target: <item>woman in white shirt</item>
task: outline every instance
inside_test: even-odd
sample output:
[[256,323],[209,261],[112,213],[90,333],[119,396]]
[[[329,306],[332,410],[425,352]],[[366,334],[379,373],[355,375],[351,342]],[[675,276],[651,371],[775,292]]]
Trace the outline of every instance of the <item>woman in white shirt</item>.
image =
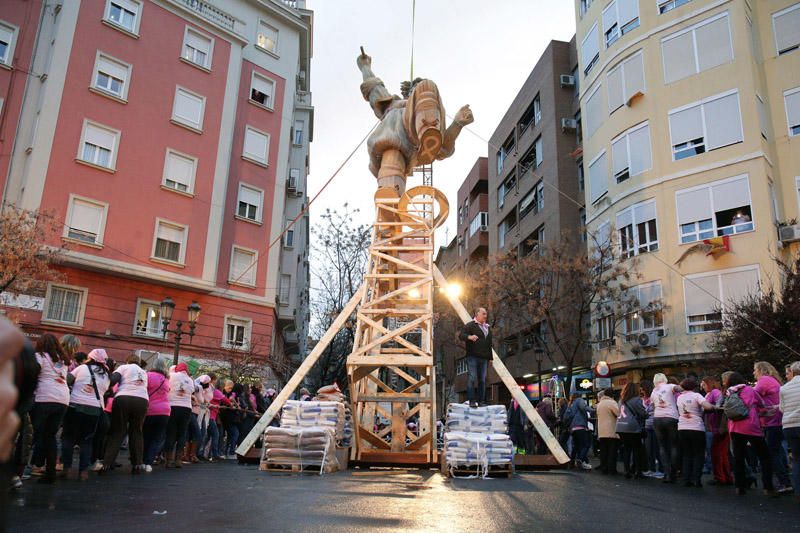
[[107,366],[108,357],[104,349],[94,349],[87,356],[86,363],[76,367],[67,377],[67,381],[71,384],[72,388],[69,407],[64,418],[62,437],[62,452],[61,459],[63,466],[63,475],[67,475],[72,466],[73,460],[73,447],[77,444],[80,448],[79,473],[81,481],[88,479],[88,471],[92,454],[92,442],[98,427],[103,406],[102,399],[110,384],[110,378]]
[[181,468],[181,461],[176,459],[176,452],[181,453],[185,445],[188,428],[192,412],[192,397],[196,389],[195,382],[188,374],[188,366],[184,363],[179,363],[174,369],[170,376],[170,388],[169,393],[170,413],[164,450],[165,450],[167,468]]
[[683,390],[677,398],[676,403],[679,415],[678,424],[679,439],[682,456],[682,472],[685,486],[702,487],[701,479],[704,462],[706,444],[704,410],[714,410],[715,406],[706,401],[703,395],[697,393],[698,383],[694,378],[687,378],[682,381],[680,386]]
[[36,360],[41,367],[35,391],[35,402],[31,415],[31,419],[34,431],[34,451],[32,461],[34,466],[40,468],[45,467],[44,475],[39,481],[43,483],[54,483],[56,478],[57,443],[56,436],[69,405],[70,393],[67,383],[67,377],[69,361],[63,351],[56,337],[51,334],[44,334],[39,339],[36,346]]
[[118,384],[118,388],[114,396],[111,415],[111,426],[108,437],[102,472],[110,470],[114,464],[126,432],[129,438],[130,461],[132,468],[132,474],[138,474],[144,471],[143,456],[143,438],[142,429],[148,406],[149,397],[147,389],[148,377],[144,369],[139,366],[139,356],[132,355],[127,358],[126,364],[117,367],[111,377],[111,386]]

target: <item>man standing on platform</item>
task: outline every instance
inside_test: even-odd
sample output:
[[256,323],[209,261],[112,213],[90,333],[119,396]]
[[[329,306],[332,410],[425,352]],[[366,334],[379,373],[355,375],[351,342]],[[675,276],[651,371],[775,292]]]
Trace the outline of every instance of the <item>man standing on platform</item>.
[[485,308],[478,308],[472,320],[464,325],[459,336],[460,340],[464,341],[466,346],[466,355],[468,370],[468,376],[467,395],[470,406],[486,405],[486,380],[488,364],[492,357],[492,337],[487,320],[488,314]]

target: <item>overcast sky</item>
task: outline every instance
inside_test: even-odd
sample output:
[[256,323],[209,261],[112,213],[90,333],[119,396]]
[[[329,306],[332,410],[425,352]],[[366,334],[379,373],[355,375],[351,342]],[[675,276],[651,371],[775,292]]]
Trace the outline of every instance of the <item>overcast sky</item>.
[[[469,128],[483,139],[489,138],[550,40],[569,41],[575,32],[574,1],[568,0],[417,0],[414,52],[414,76],[433,79],[438,85],[447,114],[451,116],[464,104],[470,104],[476,120]],[[400,94],[399,84],[410,77],[412,0],[308,0],[307,6],[315,12],[314,47],[311,75],[315,119],[308,193],[314,195],[377,120],[360,92],[361,75],[354,63],[361,45],[373,59],[373,69],[392,93]],[[345,202],[360,209],[363,222],[371,223],[374,215],[373,196],[377,182],[369,171],[366,145],[363,145],[311,208],[312,225],[326,208],[338,208]],[[465,129],[458,140],[455,155],[448,159],[434,163],[434,186],[443,191],[454,206],[458,188],[478,157],[487,155],[487,144]],[[455,235],[455,209],[452,209],[447,224],[449,239]],[[438,233],[436,246],[446,245],[443,229]],[[409,187],[418,184],[413,176],[408,183]]]

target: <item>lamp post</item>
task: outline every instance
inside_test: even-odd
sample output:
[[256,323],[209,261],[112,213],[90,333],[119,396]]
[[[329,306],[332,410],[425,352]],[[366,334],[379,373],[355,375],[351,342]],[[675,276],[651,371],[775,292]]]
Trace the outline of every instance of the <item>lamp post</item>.
[[534,349],[534,353],[537,363],[537,375],[538,387],[539,401],[543,400],[542,399],[542,384],[541,379],[542,365],[544,354],[544,349],[543,349],[541,340],[538,336],[535,337],[536,341]]
[[183,330],[183,323],[180,319],[175,323],[175,328],[171,329],[169,327],[175,307],[175,303],[170,297],[166,297],[160,304],[160,308],[162,323],[162,332],[165,339],[168,333],[172,333],[174,337],[174,350],[173,365],[177,365],[179,361],[179,355],[182,336],[187,332],[191,341],[194,334],[197,320],[200,314],[201,308],[194,300],[187,308],[189,324],[188,332]]

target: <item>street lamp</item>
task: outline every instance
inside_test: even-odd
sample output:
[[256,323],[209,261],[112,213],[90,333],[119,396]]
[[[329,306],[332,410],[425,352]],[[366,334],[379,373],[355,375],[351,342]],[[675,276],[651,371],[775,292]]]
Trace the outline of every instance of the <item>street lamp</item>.
[[194,334],[197,320],[201,312],[201,308],[197,302],[193,301],[187,308],[189,324],[189,329],[185,332],[183,329],[183,321],[177,320],[174,330],[169,328],[175,306],[174,301],[169,297],[167,297],[161,302],[160,307],[162,323],[162,332],[165,340],[168,333],[172,333],[174,337],[174,350],[173,365],[177,365],[179,361],[179,356],[181,340],[184,333],[189,333],[190,343]]
[[541,382],[542,364],[544,356],[544,351],[541,339],[536,335],[535,340],[534,354],[537,362],[537,375],[538,387],[539,401],[543,400],[542,399],[542,384]]

